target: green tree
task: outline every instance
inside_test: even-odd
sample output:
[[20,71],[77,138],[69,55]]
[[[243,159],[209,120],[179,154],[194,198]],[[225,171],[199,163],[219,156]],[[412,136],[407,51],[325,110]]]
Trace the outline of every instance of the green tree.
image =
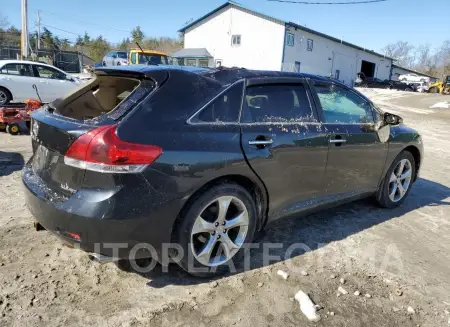
[[83,38],[83,44],[86,45],[90,43],[91,41],[91,37],[87,34],[89,33],[85,32]]
[[77,36],[75,43],[75,45],[79,46],[84,45],[84,41],[83,36],[82,38],[79,34],[79,36]]
[[66,38],[62,38],[64,39],[61,39],[61,49],[64,50],[69,50],[71,47],[70,41]]
[[101,61],[103,57],[111,48],[111,46],[108,41],[107,41],[101,36],[98,37],[90,41],[88,53],[89,57],[96,61]]
[[136,26],[131,32],[131,37],[132,35],[133,42],[137,42],[141,43],[143,40],[145,36],[140,27],[141,26]]
[[124,38],[117,46],[118,49],[123,50],[128,50],[129,47],[131,42],[129,38]]

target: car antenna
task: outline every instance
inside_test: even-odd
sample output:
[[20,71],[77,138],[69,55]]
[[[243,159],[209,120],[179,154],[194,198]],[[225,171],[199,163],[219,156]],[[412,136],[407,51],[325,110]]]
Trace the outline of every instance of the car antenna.
[[[135,42],[137,46],[138,46],[142,53],[143,55],[144,53],[144,51],[138,42],[137,41]],[[147,59],[147,65],[151,64],[150,63],[149,59]]]
[[138,46],[142,53],[144,53],[144,51],[138,42],[135,42],[137,46]]

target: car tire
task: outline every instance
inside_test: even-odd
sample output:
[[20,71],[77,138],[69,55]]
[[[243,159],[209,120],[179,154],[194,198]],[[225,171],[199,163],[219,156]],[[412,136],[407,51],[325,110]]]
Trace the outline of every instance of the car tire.
[[[375,196],[376,200],[381,207],[388,208],[393,208],[399,206],[407,197],[410,191],[416,175],[416,169],[415,160],[410,151],[402,151],[393,161],[384,178]],[[398,187],[401,182],[402,188]],[[407,173],[409,169],[409,176]]]
[[434,86],[434,87],[429,88],[428,92],[431,93],[439,93],[439,92],[438,88]]
[[[186,271],[192,275],[200,277],[209,277],[222,274],[234,268],[236,263],[241,259],[248,249],[244,244],[252,242],[255,234],[257,216],[255,203],[249,192],[242,186],[232,183],[224,183],[207,189],[195,198],[191,202],[181,213],[174,234],[174,242],[179,244],[183,251],[182,255],[178,252],[179,257],[177,263]],[[240,217],[241,224],[232,227],[231,221],[237,222],[234,218]],[[219,202],[223,209],[224,215],[219,214]]]
[[11,123],[6,126],[6,130],[9,134],[14,135],[16,135],[20,133],[20,128],[19,124],[15,123]]
[[0,105],[5,105],[9,104],[12,99],[12,95],[10,91],[7,89],[3,87],[0,87]]

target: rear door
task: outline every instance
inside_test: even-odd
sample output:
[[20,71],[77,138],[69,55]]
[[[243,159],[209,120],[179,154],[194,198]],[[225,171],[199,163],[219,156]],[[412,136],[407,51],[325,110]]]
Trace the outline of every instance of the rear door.
[[317,118],[315,111],[312,106],[311,95],[304,79],[294,78],[272,79],[267,80],[253,79],[248,81],[241,115],[242,147],[249,164],[265,185],[268,191],[269,199],[269,215],[274,218],[305,208],[308,200],[321,196],[323,189],[323,177],[325,170],[328,149],[327,136]]
[[325,178],[326,192],[330,195],[339,195],[346,197],[376,190],[385,164],[387,152],[387,143],[380,141],[377,131],[373,109],[370,103],[354,91],[342,85],[326,81],[314,81],[313,86],[314,94],[319,110],[320,118],[328,134],[329,150]]
[[28,98],[32,97],[36,97],[35,91],[32,86],[33,84],[33,75],[30,64],[15,63],[11,63],[3,66],[0,70],[0,85],[4,86],[11,92],[13,97],[13,101],[22,102]]

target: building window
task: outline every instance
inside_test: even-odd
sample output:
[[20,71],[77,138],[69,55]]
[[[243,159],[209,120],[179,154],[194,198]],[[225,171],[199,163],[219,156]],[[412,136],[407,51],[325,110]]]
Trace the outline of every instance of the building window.
[[232,35],[232,46],[240,46],[241,44],[241,35]]
[[286,44],[289,46],[293,47],[294,45],[294,34],[290,33],[287,33],[286,40]]
[[197,64],[197,60],[195,59],[186,59],[186,66],[196,66]]
[[207,59],[199,59],[198,62],[199,67],[208,67],[209,65],[209,60]]
[[314,44],[312,39],[308,39],[307,42],[307,51],[313,51],[313,48]]

